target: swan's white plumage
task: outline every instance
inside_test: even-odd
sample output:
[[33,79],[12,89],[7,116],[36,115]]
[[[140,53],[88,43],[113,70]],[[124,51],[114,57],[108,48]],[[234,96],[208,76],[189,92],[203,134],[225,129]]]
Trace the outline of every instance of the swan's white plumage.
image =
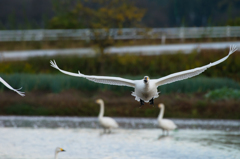
[[165,108],[163,104],[159,104],[158,107],[160,108],[160,112],[158,117],[158,121],[159,127],[160,127],[164,130],[168,131],[176,129],[177,127],[174,122],[168,119],[163,119],[164,112],[164,108]]
[[98,118],[99,122],[102,127],[104,127],[104,129],[109,129],[109,130],[113,128],[117,128],[119,127],[117,122],[112,118],[108,117],[106,117],[102,116],[104,115],[104,103],[102,99],[98,99],[97,101],[96,99],[96,104],[97,102],[100,106],[100,110]]
[[99,119],[99,123],[105,128],[109,129],[114,128],[118,128],[118,126],[117,122],[113,119],[109,117],[103,117]]
[[231,54],[237,50],[236,46],[231,46],[230,49],[229,54],[225,57],[213,63],[211,63],[207,65],[193,69],[179,72],[171,74],[167,76],[157,79],[152,79],[150,80],[148,76],[144,76],[149,80],[145,83],[141,80],[131,80],[123,78],[118,77],[100,76],[95,76],[85,75],[79,72],[77,73],[73,73],[62,70],[58,67],[55,61],[50,61],[52,67],[53,67],[65,74],[72,75],[70,76],[82,77],[95,82],[100,83],[114,85],[122,86],[126,86],[135,88],[135,90],[132,94],[138,102],[141,99],[147,102],[153,98],[157,98],[158,96],[157,87],[163,85],[182,80],[196,76],[203,72],[208,68],[212,66],[214,66],[226,60]]
[[24,92],[18,91],[22,88],[16,89],[12,88],[9,84],[0,77],[0,82],[4,84],[5,86],[11,90],[15,91],[17,93],[22,96],[25,96]]
[[158,86],[174,82],[193,77],[200,74],[206,70],[206,69],[216,65],[224,61],[233,53],[237,50],[236,46],[230,46],[230,49],[229,54],[225,57],[217,61],[204,66],[189,70],[179,72],[157,79],[153,80],[155,81],[157,86]]
[[176,129],[178,127],[173,123],[174,122],[168,119],[163,119],[158,121],[160,127],[164,129],[164,130],[168,130],[167,131]]
[[50,61],[52,67],[56,68],[57,69],[63,73],[66,74],[73,76],[86,78],[87,79],[95,82],[98,83],[113,85],[124,86],[135,87],[134,81],[132,80],[122,78],[118,77],[114,77],[113,79],[113,77],[103,76],[93,76],[81,74],[79,70],[78,73],[79,74],[69,72],[67,71],[61,70],[57,65],[55,61],[53,60],[54,61]]

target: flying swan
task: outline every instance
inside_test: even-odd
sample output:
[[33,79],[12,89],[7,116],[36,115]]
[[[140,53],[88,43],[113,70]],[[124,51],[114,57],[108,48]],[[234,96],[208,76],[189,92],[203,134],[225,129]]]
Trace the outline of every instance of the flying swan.
[[97,101],[96,99],[96,104],[97,102],[100,106],[100,110],[98,118],[99,120],[100,125],[103,126],[104,130],[104,134],[106,131],[107,129],[109,133],[111,132],[111,128],[118,128],[118,124],[114,119],[109,117],[105,117],[103,116],[104,114],[104,103],[102,99],[98,99]]
[[12,88],[9,84],[0,77],[0,82],[2,82],[5,86],[11,90],[15,91],[17,93],[22,96],[25,96],[24,92],[19,91],[22,87],[18,89],[16,89]]
[[167,131],[167,135],[169,134],[169,130],[173,130],[177,128],[177,127],[174,122],[168,119],[163,119],[164,109],[165,109],[164,107],[164,103],[163,105],[162,103],[157,106],[161,109],[157,120],[158,120],[158,124],[160,128],[162,128],[163,132],[163,136],[164,134],[165,129]]
[[50,61],[51,66],[57,69],[63,73],[69,75],[78,77],[82,77],[94,82],[99,83],[112,85],[125,86],[131,87],[135,88],[135,91],[131,93],[133,94],[131,95],[135,96],[135,100],[140,101],[140,105],[144,105],[144,102],[150,102],[150,104],[154,104],[154,98],[156,98],[160,95],[158,95],[157,87],[163,85],[182,80],[193,77],[200,74],[205,71],[208,67],[214,66],[226,60],[231,54],[237,50],[236,46],[230,46],[230,50],[228,55],[225,57],[213,63],[211,63],[207,65],[193,69],[179,72],[171,74],[167,76],[157,79],[151,79],[147,76],[144,76],[144,78],[140,80],[133,80],[121,78],[120,77],[100,76],[85,75],[79,72],[78,70],[78,73],[73,73],[66,71],[60,69],[57,65],[55,61],[56,60]]

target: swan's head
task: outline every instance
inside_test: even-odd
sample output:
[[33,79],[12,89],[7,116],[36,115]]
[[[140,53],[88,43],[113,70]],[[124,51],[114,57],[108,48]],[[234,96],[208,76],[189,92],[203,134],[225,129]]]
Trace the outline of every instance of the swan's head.
[[160,103],[158,106],[159,108],[163,108],[164,106],[164,104]]
[[144,76],[143,80],[146,85],[149,81],[149,77],[148,76]]
[[97,98],[96,103],[101,104],[103,104],[103,100],[102,99],[98,99]]
[[57,147],[55,151],[55,153],[57,153],[65,151],[65,150],[59,147]]

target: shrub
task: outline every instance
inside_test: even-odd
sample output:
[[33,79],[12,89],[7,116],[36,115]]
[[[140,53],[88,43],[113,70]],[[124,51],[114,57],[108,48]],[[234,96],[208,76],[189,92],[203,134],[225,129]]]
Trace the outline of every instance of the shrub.
[[204,96],[207,98],[214,100],[226,100],[233,99],[240,100],[240,90],[238,89],[236,89],[224,87],[225,88],[217,89],[209,92]]

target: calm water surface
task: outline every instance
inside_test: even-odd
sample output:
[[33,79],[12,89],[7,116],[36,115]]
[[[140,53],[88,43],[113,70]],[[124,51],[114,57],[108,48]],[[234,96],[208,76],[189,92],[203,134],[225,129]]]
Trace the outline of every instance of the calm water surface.
[[38,159],[48,159],[53,158],[55,146],[64,148],[66,152],[60,153],[58,158],[81,159],[87,158],[96,159],[134,159],[181,158],[202,158],[211,158],[222,159],[220,158],[240,159],[240,121],[234,120],[204,120],[172,119],[179,126],[178,130],[171,132],[169,136],[163,136],[161,130],[157,128],[156,119],[132,118],[119,118],[115,119],[120,123],[121,128],[114,130],[112,134],[102,134],[102,131],[97,122],[97,118],[45,117],[12,117],[0,116],[0,159]]

